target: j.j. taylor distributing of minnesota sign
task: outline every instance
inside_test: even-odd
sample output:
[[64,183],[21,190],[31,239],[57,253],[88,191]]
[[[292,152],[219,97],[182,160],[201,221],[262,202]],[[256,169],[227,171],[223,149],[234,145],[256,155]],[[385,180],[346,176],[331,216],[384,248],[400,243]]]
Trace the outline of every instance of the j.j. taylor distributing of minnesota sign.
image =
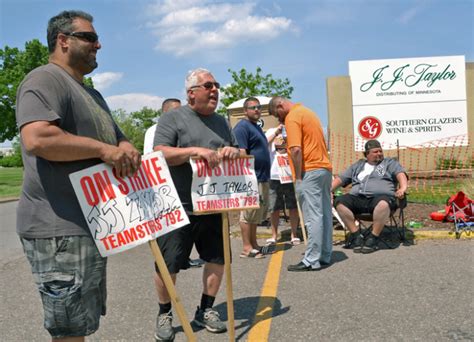
[[372,139],[378,139],[383,143],[384,148],[395,147],[398,140],[401,147],[414,146],[430,146],[430,142],[460,136],[466,139],[455,139],[455,145],[467,145],[467,119],[465,60],[464,56],[450,56],[446,57],[436,57],[380,60],[354,61],[349,62],[349,70],[352,87],[353,115],[353,127],[356,150],[361,151],[365,140]]

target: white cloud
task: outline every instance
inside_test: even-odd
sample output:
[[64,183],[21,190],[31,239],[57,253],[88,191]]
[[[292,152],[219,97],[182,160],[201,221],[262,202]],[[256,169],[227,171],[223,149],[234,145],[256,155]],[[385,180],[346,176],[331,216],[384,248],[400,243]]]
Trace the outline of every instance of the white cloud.
[[232,19],[245,17],[250,14],[255,5],[250,3],[248,4],[239,4],[235,5],[229,4],[225,4],[211,5],[207,7],[194,7],[175,11],[168,14],[163,17],[158,24],[159,26],[166,27],[174,27],[186,25],[186,26],[204,23],[217,23]]
[[406,24],[415,18],[417,14],[421,11],[424,6],[421,4],[418,5],[407,10],[399,17],[398,18],[398,22],[403,23],[401,24]]
[[92,80],[94,84],[94,88],[98,90],[98,91],[102,91],[107,88],[111,86],[114,83],[118,81],[123,77],[123,73],[117,72],[106,72],[102,73],[98,73],[91,76]]
[[161,15],[172,12],[191,7],[196,4],[201,4],[206,3],[206,1],[198,0],[166,0],[162,1],[158,0],[153,4],[148,7],[148,12],[153,15]]
[[260,16],[256,14],[255,3],[248,2],[244,3],[215,3],[209,4],[209,1],[179,0],[181,1],[163,1],[155,3],[150,11],[155,18],[147,24],[158,39],[155,49],[181,56],[190,54],[205,50],[208,54],[211,50],[214,53],[237,46],[243,43],[248,44],[253,44],[275,38],[288,31],[294,29],[292,21],[284,17]]
[[140,93],[128,93],[130,94],[115,95],[107,97],[106,101],[109,106],[111,110],[115,110],[122,109],[129,113],[132,112],[141,110],[144,107],[146,107],[157,110],[161,109],[161,106],[164,99],[163,97]]

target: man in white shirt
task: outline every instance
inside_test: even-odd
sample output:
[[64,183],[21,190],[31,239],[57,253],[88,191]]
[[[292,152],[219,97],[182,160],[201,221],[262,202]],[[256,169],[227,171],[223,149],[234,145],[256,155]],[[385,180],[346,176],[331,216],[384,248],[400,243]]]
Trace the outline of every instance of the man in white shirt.
[[270,176],[269,209],[271,216],[271,220],[272,238],[266,240],[268,245],[275,244],[278,236],[278,228],[280,216],[280,210],[288,209],[291,229],[291,245],[300,245],[300,240],[297,236],[297,228],[299,219],[296,199],[292,179],[286,147],[286,137],[284,133],[284,125],[280,124],[278,127],[268,129],[266,133],[267,140],[269,145],[270,157],[272,161]]
[[[153,152],[153,145],[155,133],[157,125],[159,118],[157,118],[157,123],[156,123],[152,126],[148,128],[145,134],[144,140],[143,155],[149,154],[149,153]],[[161,114],[165,113],[173,109],[177,108],[181,106],[181,101],[178,99],[173,98],[169,98],[165,100],[164,100],[162,104],[161,112],[163,112]]]

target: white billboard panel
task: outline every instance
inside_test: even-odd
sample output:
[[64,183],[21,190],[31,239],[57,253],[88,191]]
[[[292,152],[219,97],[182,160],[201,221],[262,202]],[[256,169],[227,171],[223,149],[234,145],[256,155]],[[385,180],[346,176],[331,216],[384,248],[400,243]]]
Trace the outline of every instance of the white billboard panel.
[[[396,146],[397,139],[402,148],[421,144],[426,141],[440,140],[454,136],[467,135],[467,116],[466,93],[465,62],[464,56],[452,56],[448,57],[440,57],[355,61],[348,62],[352,86],[353,118],[353,127],[356,150],[362,150],[363,144],[358,144],[361,140],[378,139],[386,146]],[[459,139],[459,144],[468,144],[468,139]]]

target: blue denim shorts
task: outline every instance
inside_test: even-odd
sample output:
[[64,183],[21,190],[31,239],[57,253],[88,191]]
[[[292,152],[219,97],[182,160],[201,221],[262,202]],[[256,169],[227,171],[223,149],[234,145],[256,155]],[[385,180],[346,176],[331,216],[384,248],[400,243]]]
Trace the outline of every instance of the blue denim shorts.
[[61,338],[91,335],[99,328],[100,315],[105,315],[106,307],[106,258],[101,257],[92,239],[85,236],[68,236],[55,238],[37,239],[20,238],[27,258],[31,265],[33,276],[42,300],[44,313],[44,326],[53,338]]

